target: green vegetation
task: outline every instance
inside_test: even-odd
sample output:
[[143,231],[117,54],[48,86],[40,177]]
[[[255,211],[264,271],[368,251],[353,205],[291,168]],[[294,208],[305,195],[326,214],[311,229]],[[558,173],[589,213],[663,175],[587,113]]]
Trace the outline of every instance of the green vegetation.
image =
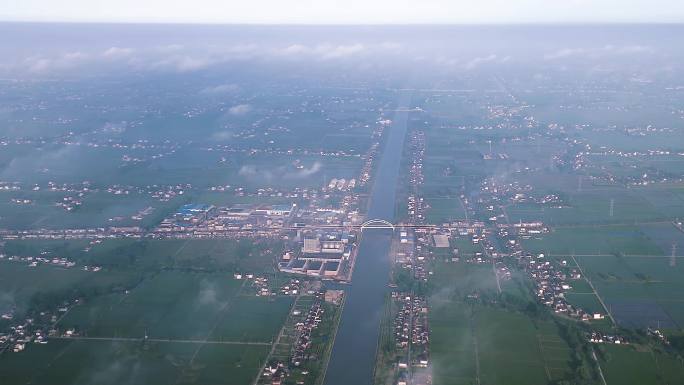
[[65,257],[83,264],[105,266],[111,269],[130,269],[137,268],[151,270],[163,268],[173,268],[211,271],[216,270],[231,272],[237,270],[252,272],[272,272],[274,259],[283,248],[280,242],[267,239],[250,240],[246,239],[210,239],[206,240],[188,239],[166,239],[162,240],[146,239],[112,239],[90,246],[86,240],[19,240],[6,242],[4,249],[6,254],[23,256],[38,255],[43,252],[47,252],[51,255]]
[[429,198],[425,200],[428,206],[426,218],[429,223],[434,223],[439,224],[452,221],[465,219],[465,212],[462,206],[460,199],[456,198]]
[[291,303],[291,298],[278,298],[274,301],[255,297],[246,289],[243,296],[240,289],[246,281],[239,281],[222,274],[206,274],[175,272],[163,272],[147,280],[130,292],[105,296],[76,307],[63,318],[57,326],[62,329],[75,328],[90,337],[110,337],[114,336],[140,338],[146,334],[152,338],[173,339],[199,339],[268,342],[277,334]]
[[23,264],[3,261],[0,267],[0,310],[5,311],[16,307],[17,316],[47,308],[51,309],[61,304],[65,299],[85,297],[92,297],[137,284],[142,277],[141,273],[113,271],[89,272],[74,268],[69,269],[52,266],[44,266],[30,267]]
[[529,294],[529,289],[520,275],[502,285],[503,295],[497,295],[497,288],[491,265],[487,264],[449,263],[437,263],[433,284],[434,293],[430,298],[431,353],[434,384],[472,384],[478,377],[482,383],[501,384],[543,384],[560,381],[571,376],[574,354],[555,322],[543,315],[544,308],[539,308]]
[[643,346],[621,346],[608,345],[600,347],[601,366],[608,384],[623,384],[627,385],[648,384],[677,384],[684,376],[684,366],[681,359],[677,359],[668,354]]
[[[53,309],[68,300],[80,299],[54,326],[60,333],[73,328],[80,336],[70,340],[52,339],[47,345],[31,344],[21,354],[7,353],[0,362],[0,382],[17,383],[32,381],[49,384],[80,382],[162,384],[178,380],[190,384],[244,384],[252,380],[263,363],[292,303],[292,297],[257,297],[247,280],[234,280],[232,271],[272,274],[273,253],[279,249],[279,243],[264,241],[257,242],[217,239],[211,240],[108,240],[93,246],[82,240],[56,241],[8,241],[3,250],[9,255],[41,255],[65,257],[77,262],[77,267],[67,268],[44,265],[29,267],[20,262],[2,261],[0,272],[0,289],[4,293],[1,305],[6,309],[17,307],[15,317],[25,312]],[[80,264],[96,264],[104,267],[99,272],[83,271]]]
[[162,385],[176,383],[204,385],[219,384],[242,385],[252,381],[256,372],[261,368],[263,357],[267,354],[269,347],[260,345],[205,345],[190,343],[103,341],[59,341],[55,340],[46,345],[31,346],[27,351],[20,354],[9,354],[0,361],[0,382],[8,384],[37,383],[48,385],[75,383]]
[[548,254],[583,255],[603,254],[644,255],[663,255],[663,251],[644,234],[638,227],[634,226],[608,225],[610,226],[579,226],[554,228],[549,234],[545,234],[523,241],[525,248],[531,252]]

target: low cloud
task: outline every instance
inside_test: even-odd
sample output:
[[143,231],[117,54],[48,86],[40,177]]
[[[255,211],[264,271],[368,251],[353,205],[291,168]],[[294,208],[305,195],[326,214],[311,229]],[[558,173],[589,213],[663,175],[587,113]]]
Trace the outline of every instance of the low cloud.
[[[91,70],[95,71],[111,69],[114,61],[119,66],[124,65],[133,70],[142,71],[155,71],[184,73],[197,71],[241,61],[265,60],[270,61],[281,59],[296,60],[308,60],[320,62],[342,60],[364,56],[395,54],[404,49],[400,43],[386,42],[374,44],[364,44],[360,42],[353,42],[346,44],[323,43],[317,44],[304,44],[295,42],[285,44],[261,44],[251,43],[195,46],[189,47],[177,44],[143,47],[130,47],[115,45],[86,52],[73,52],[44,54],[22,57],[8,58],[4,63],[0,61],[0,68],[18,73],[44,74],[49,75],[64,73],[68,70],[77,71]],[[225,88],[218,88],[212,92],[227,92],[232,90]]]
[[400,45],[395,43],[383,43],[370,47],[361,43],[334,45],[336,44],[324,44],[312,45],[296,44],[292,44],[282,48],[274,48],[271,53],[278,56],[293,57],[306,56],[315,60],[328,60],[343,59],[371,52],[381,52],[396,51],[400,49]]
[[364,45],[360,44],[354,44],[352,45],[326,46],[322,46],[318,48],[320,54],[323,59],[330,59],[343,58],[355,55],[362,52],[366,49]]
[[130,55],[134,52],[134,50],[130,48],[123,48],[114,46],[109,48],[102,53],[102,56],[106,58],[119,58],[126,57]]
[[284,166],[278,167],[274,169],[268,169],[258,168],[253,165],[245,165],[240,168],[238,174],[248,179],[269,182],[278,179],[295,180],[307,178],[319,172],[323,169],[323,165],[320,162],[316,161],[310,167],[306,167],[301,169],[291,170]]
[[[498,57],[497,56],[496,54],[490,54],[490,55],[482,57],[476,57],[472,59],[465,64],[465,68],[469,70],[474,69],[484,64],[496,61]],[[503,58],[507,61],[509,59],[507,58]]]
[[244,115],[248,113],[252,110],[251,106],[247,104],[241,104],[230,107],[228,111],[229,114],[235,116],[240,116]]
[[234,133],[230,131],[221,131],[214,133],[211,137],[212,140],[217,141],[225,141],[233,139]]
[[311,167],[307,168],[298,169],[297,171],[293,172],[288,172],[283,176],[287,179],[302,179],[310,176],[319,172],[322,168],[322,164],[319,162],[315,162]]
[[650,54],[654,53],[656,51],[651,47],[640,45],[629,45],[617,46],[609,44],[598,48],[571,48],[567,47],[543,55],[544,60],[554,60],[581,56],[592,57],[592,58],[610,55],[627,55]]
[[238,91],[240,88],[238,85],[234,84],[221,84],[223,85],[219,85],[211,87],[204,88],[201,92],[201,93],[206,94],[215,94],[230,93]]
[[90,59],[90,55],[79,51],[74,52],[68,52],[54,57],[34,56],[28,57],[24,59],[23,66],[28,72],[38,74],[49,72],[56,70],[63,70],[72,69],[83,64]]
[[579,48],[564,48],[551,53],[543,55],[545,60],[551,60],[563,58],[571,56],[580,55],[586,52],[586,50]]
[[270,182],[272,181],[274,176],[273,172],[266,170],[259,170],[256,166],[252,165],[245,165],[240,168],[238,174],[248,179],[257,179],[261,181]]

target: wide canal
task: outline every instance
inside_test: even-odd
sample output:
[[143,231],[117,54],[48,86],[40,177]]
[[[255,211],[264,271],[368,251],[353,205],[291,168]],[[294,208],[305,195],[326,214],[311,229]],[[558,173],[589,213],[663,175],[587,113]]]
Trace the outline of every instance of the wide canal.
[[[364,229],[361,238],[351,285],[346,290],[346,299],[325,379],[325,385],[371,385],[372,380],[382,314],[391,265],[389,253],[392,237],[392,229]],[[407,128],[408,112],[404,110],[409,106],[410,97],[407,93],[400,97],[399,106],[394,116],[375,177],[368,210],[368,219],[382,219],[393,223],[395,214],[396,196],[400,165]]]

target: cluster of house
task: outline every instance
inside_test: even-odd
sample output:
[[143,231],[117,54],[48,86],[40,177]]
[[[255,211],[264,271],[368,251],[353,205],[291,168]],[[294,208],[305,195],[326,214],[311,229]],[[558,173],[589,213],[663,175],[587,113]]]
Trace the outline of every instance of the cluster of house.
[[410,145],[411,151],[411,167],[409,171],[409,181],[412,191],[409,195],[407,204],[409,220],[413,223],[419,223],[423,222],[425,218],[424,214],[424,201],[423,197],[419,195],[420,187],[424,183],[423,167],[423,163],[425,148],[425,135],[423,131],[417,131],[412,134]]
[[[108,186],[101,190],[114,195],[129,195],[135,193],[148,195],[152,198],[161,202],[167,202],[179,196],[184,195],[186,191],[194,189],[191,183],[186,183],[185,184],[169,185],[147,185],[143,187],[137,186],[116,184]],[[101,191],[96,189],[92,191]]]
[[259,276],[255,277],[251,274],[247,274],[246,277],[248,279],[252,279],[251,286],[255,291],[257,296],[270,296],[276,294],[271,292],[271,290],[268,278],[264,276]]
[[297,245],[301,245],[301,247],[288,252],[283,255],[278,265],[281,271],[290,273],[297,274],[334,279],[340,277],[344,265],[348,264],[354,252],[355,240],[355,236],[349,232],[322,232],[306,235],[303,238]]
[[[488,237],[488,232],[485,227],[476,226],[460,227],[456,230],[456,236],[453,229],[450,235],[441,235],[444,237],[454,236],[470,241],[473,246],[477,245],[477,249],[467,252],[457,248],[452,249],[452,253],[451,262],[458,262],[462,259],[467,263],[476,263],[474,264],[490,263],[491,261],[488,257],[496,258],[500,256],[491,242]],[[444,239],[435,240],[435,248],[444,248],[449,247],[447,243],[448,238]],[[477,251],[478,248],[482,251]]]
[[[538,196],[523,192],[517,192],[512,195],[509,199],[510,202],[515,203],[532,203],[548,205],[554,205],[557,207],[562,204],[562,200],[559,195],[555,194],[547,194]],[[531,191],[531,186],[525,186],[526,191]]]
[[7,350],[12,350],[15,354],[25,350],[27,345],[32,342],[40,344],[47,344],[48,342],[47,336],[40,330],[32,330],[33,319],[27,319],[25,324],[19,325],[11,326],[8,333],[4,333],[0,334],[0,352]]
[[56,202],[55,205],[64,209],[64,210],[69,212],[81,206],[83,203],[82,199],[85,193],[79,193],[78,197],[66,196],[68,197],[63,197],[61,201]]
[[537,256],[527,255],[517,257],[518,263],[528,272],[534,283],[537,296],[540,302],[549,307],[556,313],[563,314],[586,321],[603,319],[604,315],[600,313],[587,313],[582,309],[569,304],[565,297],[565,292],[572,289],[570,282],[572,280],[578,280],[582,278],[580,273],[577,268],[570,268],[565,260],[560,261],[561,268],[558,268],[554,262],[549,260],[542,254],[538,254]]
[[359,179],[359,186],[364,186],[368,183],[370,179],[372,174],[373,164],[374,160],[377,155],[379,147],[379,142],[375,142],[369,149],[364,158],[364,163],[362,167]]
[[427,282],[429,274],[431,274],[430,265],[426,256],[429,245],[425,236],[420,230],[412,232],[402,229],[399,231],[399,247],[396,248],[397,262],[404,268],[410,269],[413,273],[414,279]]
[[601,343],[624,344],[628,344],[628,342],[623,336],[613,335],[609,335],[598,332],[591,332],[588,336],[588,341],[592,343]]
[[[646,151],[625,151],[605,146],[601,146],[595,149],[589,144],[584,143],[584,151],[580,151],[576,154],[575,159],[574,168],[577,170],[590,167],[596,167],[596,164],[591,161],[595,158],[605,157],[610,158],[619,157],[633,159],[643,159],[647,158],[650,160],[659,159],[664,160],[682,156],[682,152],[676,152],[665,149],[650,149]],[[665,170],[652,167],[647,168],[643,168],[641,172],[624,173],[624,175],[617,175],[613,173],[608,173],[604,175],[594,176],[591,178],[614,183],[617,182],[630,186],[646,186],[650,184],[681,182],[684,180],[681,175],[674,174]],[[641,136],[646,136],[646,133],[651,131],[648,127],[642,131],[635,134]],[[641,130],[641,128],[634,128],[635,132]]]
[[233,274],[234,279],[239,280],[247,280],[250,287],[257,296],[273,296],[279,294],[289,296],[297,296],[301,291],[302,282],[298,279],[292,278],[283,283],[280,287],[277,292],[273,291],[271,287],[271,283],[268,276],[260,275],[256,276],[251,273],[243,273],[237,272]]
[[[273,360],[266,365],[258,382],[262,384],[279,385],[285,383],[293,368],[297,368],[298,373],[302,375],[308,375],[309,371],[305,368],[305,362],[319,358],[312,351],[313,339],[312,335],[322,322],[325,310],[323,305],[323,301],[339,305],[345,293],[341,290],[327,290],[323,289],[320,281],[303,282],[299,292],[304,291],[314,299],[306,310],[298,308],[292,309],[293,323],[295,334],[291,347],[289,361]],[[296,384],[304,384],[301,380]]]
[[384,132],[384,128],[390,126],[393,122],[389,119],[380,119],[374,129],[372,135],[374,141],[369,150],[364,156],[364,161],[359,178],[359,186],[365,186],[371,178],[374,161],[378,154],[380,146],[380,141]]
[[[28,267],[36,267],[39,265],[43,264],[62,267],[69,268],[76,266],[76,263],[63,257],[32,256],[8,256],[4,254],[0,254],[0,261],[5,260],[7,261],[28,263]],[[96,272],[101,270],[101,266],[84,266],[83,269],[87,271],[92,271]]]
[[[37,318],[26,318],[22,321],[18,321],[14,320],[14,310],[5,311],[0,318],[5,321],[9,321],[10,325],[5,332],[0,333],[0,353],[10,350],[16,353],[24,351],[29,343],[44,344],[48,344],[48,338],[60,335],[60,331],[55,328],[54,326],[59,318],[58,314],[67,312],[71,306],[77,305],[80,301],[78,299],[64,303],[54,311],[42,311],[37,314]],[[69,329],[62,332],[61,337],[69,337],[77,335],[74,329]],[[44,330],[48,330],[47,334]]]
[[263,187],[252,189],[246,189],[245,187],[237,186],[227,185],[215,185],[207,187],[207,191],[226,193],[232,193],[236,196],[241,197],[259,197],[268,198],[266,197],[277,198],[303,199],[316,198],[320,192],[317,188],[301,187],[295,187],[291,189],[283,189],[275,187]]
[[264,367],[262,374],[262,377],[268,381],[272,385],[281,385],[288,374],[288,367],[284,362],[280,361],[273,361]]
[[669,345],[670,343],[665,334],[660,331],[659,329],[653,329],[649,328],[647,328],[647,334],[655,337],[661,341],[666,345]]
[[407,201],[407,207],[409,219],[412,223],[422,223],[425,219],[425,211],[424,198],[416,194],[409,194]]
[[176,186],[147,186],[149,195],[153,198],[161,202],[167,202],[172,200],[179,196],[182,196],[185,192],[186,188],[187,189],[193,188],[189,185],[183,186],[178,185]]
[[541,222],[521,222],[510,225],[499,225],[499,236],[507,240],[509,246],[517,246],[517,238],[528,239],[545,234],[549,232],[549,228]]
[[309,351],[312,344],[312,333],[321,323],[324,310],[318,297],[311,306],[305,316],[295,324],[296,332],[296,337],[291,358],[292,365],[299,367],[301,364],[309,359],[314,359],[317,357],[310,357]]
[[[429,339],[428,316],[428,307],[426,299],[420,296],[414,296],[404,293],[392,292],[392,299],[399,304],[400,308],[395,317],[394,322],[394,332],[396,347],[406,353],[405,358],[401,358],[398,363],[398,369],[403,370],[408,369],[409,365],[425,368],[429,363]],[[411,351],[411,357],[408,356],[409,344]],[[408,362],[409,357],[412,362]]]
[[291,279],[290,279],[280,287],[279,291],[281,295],[295,296],[299,294],[300,293],[301,283],[299,279],[293,278]]

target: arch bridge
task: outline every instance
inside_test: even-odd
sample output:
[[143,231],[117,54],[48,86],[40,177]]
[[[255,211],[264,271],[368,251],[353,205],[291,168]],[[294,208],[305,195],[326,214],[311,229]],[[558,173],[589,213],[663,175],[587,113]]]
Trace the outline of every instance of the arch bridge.
[[395,230],[395,226],[390,222],[382,219],[370,219],[361,224],[361,230],[363,230],[367,228],[380,229],[390,229]]

